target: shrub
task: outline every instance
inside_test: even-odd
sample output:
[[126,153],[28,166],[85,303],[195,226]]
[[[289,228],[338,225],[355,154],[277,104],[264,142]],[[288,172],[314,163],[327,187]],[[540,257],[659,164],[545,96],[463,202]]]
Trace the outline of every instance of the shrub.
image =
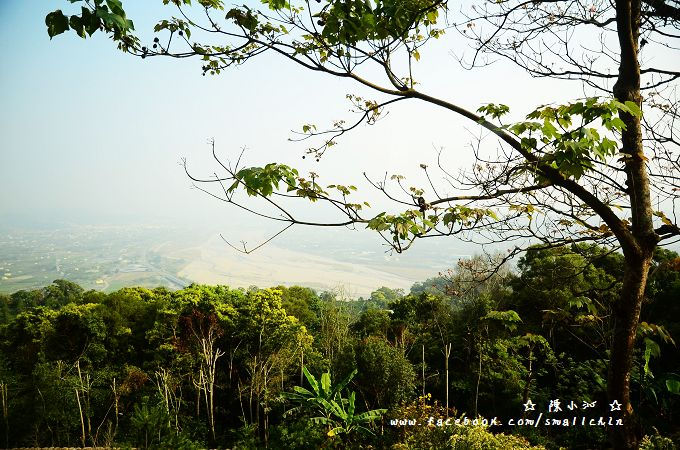
[[[432,404],[428,403],[431,398],[430,393],[415,402],[401,406],[393,411],[390,415],[391,421],[402,419],[416,420],[414,425],[405,425],[397,428],[397,442],[392,445],[392,450],[423,449],[480,450],[495,450],[499,449],[508,450],[544,450],[543,446],[533,446],[523,437],[499,433],[495,434],[490,431],[488,427],[468,425],[450,425],[436,426],[436,419],[445,419],[447,416],[445,408],[439,405],[436,401]],[[450,407],[448,417],[455,418],[457,413]]]

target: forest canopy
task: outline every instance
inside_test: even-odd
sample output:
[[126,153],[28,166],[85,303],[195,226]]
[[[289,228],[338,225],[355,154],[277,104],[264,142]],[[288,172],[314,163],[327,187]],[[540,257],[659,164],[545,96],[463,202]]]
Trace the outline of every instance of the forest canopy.
[[[3,446],[131,446],[145,448],[268,447],[275,448],[343,448],[373,445],[382,448],[461,448],[465,445],[485,445],[489,448],[600,448],[606,444],[608,430],[604,426],[510,427],[507,420],[531,417],[523,405],[530,402],[549,419],[572,420],[567,405],[589,403],[598,406],[577,415],[610,416],[606,391],[607,361],[612,343],[612,310],[622,278],[622,256],[583,244],[555,249],[532,249],[520,260],[516,271],[507,270],[481,281],[475,268],[485,260],[475,257],[444,276],[416,283],[410,293],[382,286],[368,298],[348,299],[338,293],[314,291],[303,287],[232,289],[226,286],[193,285],[181,290],[125,288],[108,294],[85,290],[63,279],[43,288],[0,296],[0,383],[3,411]],[[675,252],[657,251],[648,287],[648,296],[635,346],[632,386],[635,407],[642,412],[646,448],[663,448],[680,434],[675,416],[680,398],[680,354],[672,338],[680,334],[677,320],[680,279]],[[490,427],[427,425],[448,418],[496,417],[504,424]],[[548,413],[549,404],[560,399],[563,411]],[[418,420],[421,426],[399,425],[405,419]],[[350,400],[356,413],[347,415]]]

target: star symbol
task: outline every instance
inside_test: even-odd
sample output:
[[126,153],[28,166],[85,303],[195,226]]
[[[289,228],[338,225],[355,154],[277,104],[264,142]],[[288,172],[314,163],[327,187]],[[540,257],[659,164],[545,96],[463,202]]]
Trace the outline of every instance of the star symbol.
[[525,403],[523,405],[525,409],[525,411],[534,411],[535,409],[535,405],[536,404],[532,403],[531,399],[527,399],[529,400]]
[[622,404],[619,403],[618,400],[614,400],[613,402],[609,404],[610,406],[610,411],[620,411],[621,409]]

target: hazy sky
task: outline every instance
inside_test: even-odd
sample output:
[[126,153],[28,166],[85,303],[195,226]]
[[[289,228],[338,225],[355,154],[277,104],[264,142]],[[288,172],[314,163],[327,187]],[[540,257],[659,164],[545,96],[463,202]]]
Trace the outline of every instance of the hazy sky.
[[[352,119],[345,93],[363,93],[351,83],[306,71],[270,54],[216,77],[200,76],[200,60],[139,59],[121,53],[100,33],[85,41],[70,33],[48,39],[43,17],[58,6],[70,12],[67,2],[4,0],[0,4],[0,51],[4,58],[0,68],[0,214],[8,219],[27,216],[84,222],[109,221],[177,223],[199,228],[209,223],[221,228],[248,223],[250,233],[266,227],[192,189],[178,162],[185,155],[191,166],[209,175],[214,168],[208,162],[206,139],[215,137],[219,151],[234,160],[243,146],[249,149],[244,158],[252,165],[275,161],[293,164],[303,172],[314,170],[327,182],[355,182],[370,200],[375,196],[361,179],[362,170],[379,178],[386,172],[407,174],[417,172],[418,163],[435,163],[434,146],[447,148],[444,159],[455,167],[470,160],[470,151],[464,147],[472,140],[464,127],[476,128],[450,113],[414,101],[396,105],[385,119],[373,127],[362,127],[340,142],[320,163],[300,159],[307,144],[287,142],[291,129],[299,130],[303,123],[329,124],[334,119]],[[485,102],[505,103],[523,114],[540,104],[580,96],[579,84],[534,79],[504,63],[471,72],[462,70],[451,53],[462,53],[466,44],[452,33],[424,51],[417,69],[423,90],[474,110]],[[124,1],[138,31],[149,40],[161,1]]]

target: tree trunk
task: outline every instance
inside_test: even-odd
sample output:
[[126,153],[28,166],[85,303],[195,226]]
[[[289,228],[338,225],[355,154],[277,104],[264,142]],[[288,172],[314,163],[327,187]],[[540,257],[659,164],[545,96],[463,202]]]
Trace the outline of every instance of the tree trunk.
[[422,346],[422,396],[425,397],[425,348],[423,343]]
[[114,397],[115,415],[115,427],[113,435],[114,435],[114,437],[117,432],[119,419],[119,396],[117,390],[116,383],[116,379],[115,377],[113,378],[112,389]]
[[449,356],[450,358],[452,344],[450,343],[444,346],[445,356],[445,380],[446,386],[445,390],[446,412],[446,417],[449,418]]
[[82,408],[78,389],[76,388],[75,387],[75,391],[78,407],[79,407],[79,411],[81,427],[81,441],[82,447],[85,447],[86,438],[85,433],[85,427]]
[[4,427],[5,441],[5,448],[9,448],[8,440],[9,440],[8,414],[8,387],[6,382],[0,382],[0,396],[2,400],[2,411],[5,428]]
[[[623,425],[610,428],[612,443],[615,449],[637,449],[641,438],[641,429],[630,402],[630,374],[633,362],[633,353],[642,302],[644,298],[647,279],[654,250],[660,238],[654,231],[649,179],[644,153],[640,118],[630,114],[620,113],[621,118],[627,127],[621,132],[622,150],[625,155],[624,161],[631,211],[630,238],[619,239],[625,258],[624,280],[620,297],[614,308],[614,331],[608,377],[608,396],[610,402],[618,401],[621,405]],[[641,8],[640,0],[615,0],[617,33],[620,46],[620,61],[618,78],[613,88],[614,97],[621,102],[631,101],[643,108],[640,89],[640,71],[638,55],[639,47]]]
[[200,407],[201,393],[201,389],[200,385],[196,384],[196,416],[197,418],[200,417]]
[[[621,416],[623,420],[623,427],[612,427],[611,431],[612,443],[615,449],[637,449],[641,438],[641,430],[639,422],[634,415],[630,397],[630,374],[633,362],[633,354],[642,301],[644,296],[647,277],[651,261],[651,255],[640,260],[629,261],[627,257],[621,296],[614,310],[615,321],[613,343],[610,358],[608,381],[608,396],[610,402],[617,401],[621,404]],[[611,415],[617,414],[614,410]]]
[[478,406],[479,390],[481,381],[482,359],[482,352],[481,337],[480,333],[479,354],[478,376],[477,378],[475,398],[474,408],[474,412],[475,418],[478,417]]
[[[523,391],[522,399],[523,405],[527,403],[529,398],[529,394],[533,377],[533,349],[530,345],[529,349],[528,362],[528,366],[527,375],[525,381],[525,385]],[[525,410],[521,418],[525,418],[526,412]]]

